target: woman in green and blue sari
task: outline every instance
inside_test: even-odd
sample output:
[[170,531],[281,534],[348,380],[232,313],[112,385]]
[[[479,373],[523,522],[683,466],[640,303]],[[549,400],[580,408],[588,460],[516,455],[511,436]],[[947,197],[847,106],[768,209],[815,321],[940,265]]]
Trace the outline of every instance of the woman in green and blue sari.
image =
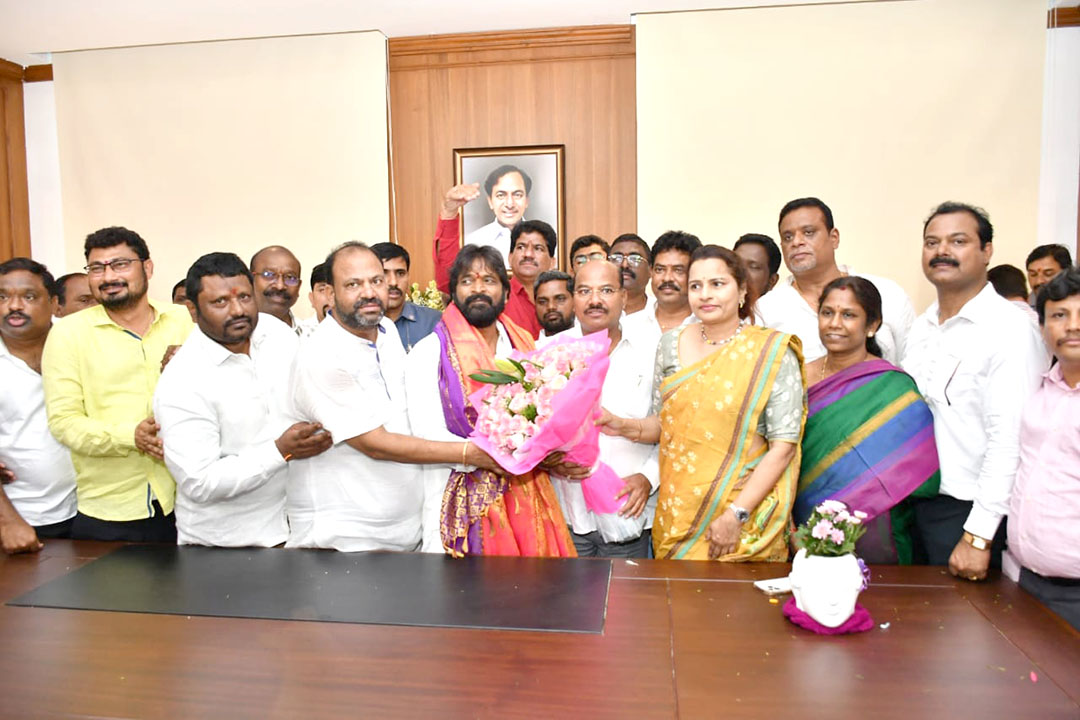
[[826,286],[819,301],[819,336],[829,353],[807,365],[808,413],[802,445],[801,468],[793,514],[795,524],[802,524],[821,501],[832,499],[846,503],[850,509],[868,513],[867,530],[856,547],[857,554],[869,563],[912,563],[912,499],[937,495],[940,476],[931,412],[910,376],[880,357],[881,352],[874,338],[882,317],[880,293],[868,279],[845,275]]

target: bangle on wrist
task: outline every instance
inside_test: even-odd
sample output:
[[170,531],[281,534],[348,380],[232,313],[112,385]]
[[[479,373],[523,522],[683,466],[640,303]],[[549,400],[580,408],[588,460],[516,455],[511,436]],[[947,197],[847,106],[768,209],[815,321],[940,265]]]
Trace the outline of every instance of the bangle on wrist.
[[288,452],[283,455],[284,462],[288,462],[293,458],[293,454]]
[[461,465],[467,465],[466,461],[467,451],[469,444],[469,440],[466,440],[462,447]]

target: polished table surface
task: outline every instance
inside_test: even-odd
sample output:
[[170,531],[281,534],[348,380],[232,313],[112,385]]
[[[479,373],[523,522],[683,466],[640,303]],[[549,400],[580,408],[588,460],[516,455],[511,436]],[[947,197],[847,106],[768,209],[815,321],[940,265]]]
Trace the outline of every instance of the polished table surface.
[[[820,637],[789,624],[751,581],[783,575],[787,566],[639,560],[614,562],[604,633],[586,634],[390,626],[69,610],[0,605],[0,717],[188,718],[201,717],[427,717],[816,718],[1080,718],[1080,635],[1006,578],[975,584],[954,580],[940,568],[873,567],[872,586],[859,598],[876,619],[872,631],[852,636]],[[118,547],[102,543],[51,541],[36,555],[0,557],[0,602],[5,603]]]

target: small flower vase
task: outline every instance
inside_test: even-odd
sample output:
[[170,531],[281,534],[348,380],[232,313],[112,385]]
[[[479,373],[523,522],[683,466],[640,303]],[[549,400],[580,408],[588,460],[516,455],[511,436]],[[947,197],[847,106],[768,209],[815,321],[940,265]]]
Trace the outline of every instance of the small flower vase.
[[805,548],[799,550],[794,559],[790,576],[792,591],[797,607],[823,626],[831,628],[839,627],[853,615],[858,597],[864,587],[864,577],[857,557],[852,553],[836,556],[807,555]]

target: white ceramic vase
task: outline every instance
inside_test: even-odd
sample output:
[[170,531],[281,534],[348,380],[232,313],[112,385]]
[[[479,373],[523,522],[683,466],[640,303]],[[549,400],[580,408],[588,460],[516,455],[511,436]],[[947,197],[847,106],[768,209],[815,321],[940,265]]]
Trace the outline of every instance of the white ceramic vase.
[[800,549],[794,558],[790,578],[793,593],[797,607],[823,626],[833,628],[840,626],[851,617],[863,585],[863,576],[856,556],[852,554],[833,557],[829,556],[807,555],[805,549]]

